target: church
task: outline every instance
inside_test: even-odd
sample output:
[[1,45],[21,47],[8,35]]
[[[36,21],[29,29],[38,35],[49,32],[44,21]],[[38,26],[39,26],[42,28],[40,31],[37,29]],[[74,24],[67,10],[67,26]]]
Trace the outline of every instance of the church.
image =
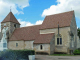
[[[7,42],[7,47],[8,49],[17,50],[29,49],[30,50],[35,50],[35,52],[36,54],[41,53],[45,53],[49,54],[60,53],[72,54],[75,49],[80,48],[80,40],[78,39],[77,38],[77,26],[75,18],[75,14],[74,11],[70,11],[57,14],[51,15],[46,16],[42,24],[38,25],[24,27],[20,27],[20,24],[11,11],[9,13],[4,19],[1,23],[1,32],[0,32],[1,33],[3,29],[5,26],[9,28],[8,29],[6,33],[7,37],[6,36]],[[2,35],[0,34],[0,38],[0,40]]]

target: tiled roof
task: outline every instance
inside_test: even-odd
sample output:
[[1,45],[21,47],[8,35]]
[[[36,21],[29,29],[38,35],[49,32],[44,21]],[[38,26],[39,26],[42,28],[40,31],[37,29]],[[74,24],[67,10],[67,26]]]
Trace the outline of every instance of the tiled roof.
[[20,24],[13,14],[14,13],[10,12],[1,23],[9,22],[13,22],[19,24]]
[[74,11],[70,11],[68,12],[62,13],[48,16],[47,15],[42,24],[42,25],[29,26],[29,27],[16,28],[11,37],[9,40],[11,41],[16,40],[34,40],[34,44],[39,43],[50,43],[51,40],[54,35],[54,33],[48,34],[40,34],[40,31],[38,30],[42,29],[55,28],[57,28],[58,26],[58,21],[59,23],[59,27],[64,27],[70,26],[73,14],[74,14]]
[[68,12],[60,13],[58,14],[46,16],[44,20],[40,29],[55,28],[57,28],[58,26],[58,21],[59,23],[59,27],[64,27],[70,26],[73,15],[74,11],[70,11]]
[[37,25],[33,26],[25,27],[20,28],[16,28],[11,37],[10,40],[35,40],[36,36],[40,35],[39,34],[39,29],[41,25]]
[[54,33],[49,33],[51,34],[41,34],[35,38],[37,39],[34,40],[34,44],[41,43],[50,43],[50,42],[54,35]]

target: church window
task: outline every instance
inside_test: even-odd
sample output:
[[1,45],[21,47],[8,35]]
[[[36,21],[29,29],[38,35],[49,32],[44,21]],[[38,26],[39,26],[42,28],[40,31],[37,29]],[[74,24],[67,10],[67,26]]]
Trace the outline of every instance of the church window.
[[57,45],[62,45],[62,37],[59,33],[59,37],[57,34]]
[[18,45],[18,43],[16,43],[16,48]]
[[6,48],[7,46],[7,44],[5,43],[3,43],[3,48]]
[[59,38],[57,38],[57,45],[59,45]]
[[62,38],[60,38],[60,44],[62,44]]
[[16,28],[16,24],[14,24],[15,29]]
[[40,49],[42,49],[42,45],[40,45]]

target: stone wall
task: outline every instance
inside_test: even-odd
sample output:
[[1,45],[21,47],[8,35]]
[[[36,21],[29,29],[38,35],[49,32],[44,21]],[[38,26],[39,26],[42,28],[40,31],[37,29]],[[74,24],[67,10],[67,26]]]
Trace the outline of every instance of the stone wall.
[[[74,13],[73,15],[70,27],[70,32],[71,30],[74,36],[74,41],[73,39],[74,43],[73,41],[74,46],[73,49],[74,51],[77,47],[77,27],[75,17]],[[70,42],[71,42],[71,41],[70,40]]]
[[[49,54],[50,54],[50,44],[35,44],[33,45],[35,52],[45,52]],[[40,49],[40,45],[44,46],[43,47],[43,49]]]
[[[9,41],[8,44],[8,48],[11,49],[15,50],[24,49],[28,49],[33,50],[33,41],[27,41],[21,40],[19,41]],[[18,43],[18,46],[16,48],[16,43]]]
[[60,49],[60,45],[57,45],[57,40],[58,28],[48,29],[40,30],[40,34],[55,33],[55,52],[63,52],[68,53],[67,49],[69,48],[70,44],[69,45],[70,41],[70,36],[69,35],[70,27],[61,27],[63,28],[59,28],[59,31],[62,36],[62,44]]
[[50,54],[53,54],[55,50],[55,33],[51,40],[50,45]]
[[[21,50],[24,49],[24,41],[9,41],[8,44],[8,49],[16,50],[20,50],[19,49]],[[16,43],[18,43],[18,46],[16,48]]]
[[4,28],[4,24],[6,24],[6,27],[9,27],[8,32],[9,30],[9,38],[10,38],[12,34],[15,29],[14,24],[16,24],[16,28],[19,28],[21,26],[19,24],[11,22],[7,22],[5,23],[1,23],[1,33],[3,28]]
[[33,50],[33,42],[35,41],[25,41],[25,49],[29,49]]

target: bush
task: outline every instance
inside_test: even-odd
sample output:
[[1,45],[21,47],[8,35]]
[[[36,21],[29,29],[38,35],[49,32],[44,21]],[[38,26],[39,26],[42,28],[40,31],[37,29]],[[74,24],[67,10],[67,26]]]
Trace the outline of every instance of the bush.
[[25,59],[28,59],[28,55],[35,55],[35,51],[33,50],[8,50],[0,52],[0,60],[2,59],[6,60],[4,59],[8,60],[6,59],[12,60],[23,59],[21,58]]
[[73,53],[75,55],[80,55],[80,50],[76,49]]

